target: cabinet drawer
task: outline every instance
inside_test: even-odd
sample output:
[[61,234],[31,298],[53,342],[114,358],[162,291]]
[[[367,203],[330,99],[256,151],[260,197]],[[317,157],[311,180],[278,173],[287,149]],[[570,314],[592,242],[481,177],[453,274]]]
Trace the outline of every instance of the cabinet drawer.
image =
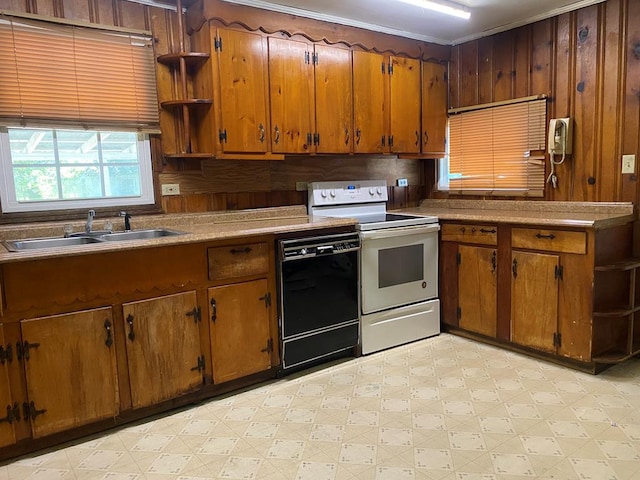
[[518,248],[549,251],[565,253],[586,254],[586,232],[562,231],[554,230],[513,228],[512,231],[512,248]]
[[443,224],[441,228],[441,237],[442,241],[460,242],[487,245],[497,245],[497,226],[493,225],[475,225],[453,224]]
[[266,241],[261,243],[257,243],[208,248],[208,274],[209,280],[225,279],[235,277],[263,274],[269,273],[269,253]]

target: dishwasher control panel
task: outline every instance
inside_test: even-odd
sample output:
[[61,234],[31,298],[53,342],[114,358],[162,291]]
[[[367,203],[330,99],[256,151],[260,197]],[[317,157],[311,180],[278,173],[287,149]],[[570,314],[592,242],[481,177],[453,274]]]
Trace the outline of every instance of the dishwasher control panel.
[[360,236],[356,233],[350,233],[348,234],[331,235],[319,237],[315,237],[293,240],[280,241],[280,261],[286,261],[328,255],[343,253],[361,249]]

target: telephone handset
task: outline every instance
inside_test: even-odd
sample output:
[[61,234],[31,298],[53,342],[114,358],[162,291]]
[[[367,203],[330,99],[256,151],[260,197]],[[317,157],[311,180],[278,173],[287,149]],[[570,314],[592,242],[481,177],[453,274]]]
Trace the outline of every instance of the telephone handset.
[[572,126],[570,118],[559,118],[550,120],[548,136],[548,153],[558,155],[571,154],[572,148]]
[[[558,184],[558,179],[555,170],[555,166],[563,163],[567,154],[571,154],[572,150],[572,125],[571,118],[560,118],[556,119],[551,119],[549,124],[548,139],[548,149],[550,165],[550,173],[547,179],[547,183],[550,183],[553,188],[557,188]],[[555,155],[561,156],[560,161],[554,158]]]

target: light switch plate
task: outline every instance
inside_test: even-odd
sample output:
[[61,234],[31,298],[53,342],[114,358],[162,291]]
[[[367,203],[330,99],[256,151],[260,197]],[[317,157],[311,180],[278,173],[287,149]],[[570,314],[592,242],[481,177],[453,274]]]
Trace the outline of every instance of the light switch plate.
[[622,174],[634,174],[635,172],[635,155],[633,154],[629,154],[627,155],[623,155],[622,158]]

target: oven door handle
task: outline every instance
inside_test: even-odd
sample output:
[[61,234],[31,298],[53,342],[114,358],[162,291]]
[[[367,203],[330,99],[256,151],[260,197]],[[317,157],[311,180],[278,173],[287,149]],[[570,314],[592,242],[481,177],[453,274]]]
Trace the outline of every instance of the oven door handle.
[[441,226],[438,223],[425,226],[401,227],[364,231],[361,232],[361,237],[363,241],[387,238],[391,238],[412,235],[423,235],[439,231]]

